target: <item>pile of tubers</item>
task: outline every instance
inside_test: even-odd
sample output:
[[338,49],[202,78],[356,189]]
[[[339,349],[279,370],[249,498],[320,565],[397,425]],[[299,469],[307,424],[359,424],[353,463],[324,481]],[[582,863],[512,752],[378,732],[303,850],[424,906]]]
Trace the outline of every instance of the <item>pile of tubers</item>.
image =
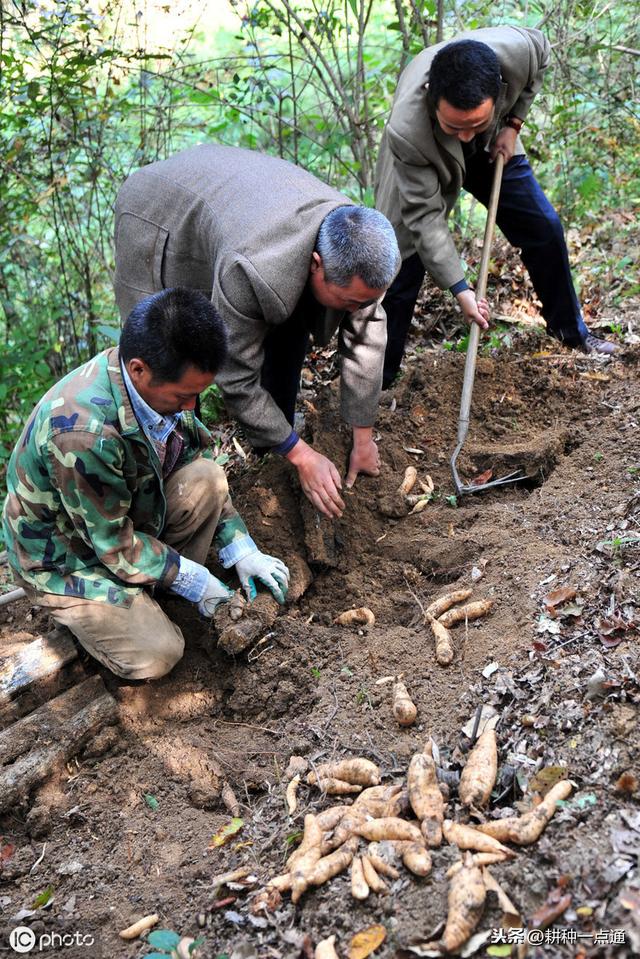
[[437,663],[442,666],[450,665],[454,657],[454,647],[450,628],[460,622],[466,623],[484,616],[493,608],[494,602],[490,599],[485,599],[460,605],[470,598],[472,594],[472,590],[468,588],[462,588],[446,594],[439,598],[429,605],[425,611],[425,617],[431,628],[435,639],[435,655]]
[[486,727],[469,753],[458,787],[459,802],[482,823],[476,826],[445,818],[446,802],[440,787],[430,739],[424,750],[413,755],[404,781],[382,785],[380,770],[372,761],[356,757],[315,767],[307,776],[308,783],[331,795],[355,795],[353,803],[332,806],[320,812],[305,814],[302,841],[286,861],[286,872],[271,879],[251,904],[253,913],[278,908],[283,893],[290,892],[292,903],[298,903],[306,891],[349,869],[352,896],[359,901],[388,892],[388,881],[400,878],[399,863],[416,876],[425,878],[431,871],[431,853],[445,841],[458,847],[463,857],[449,869],[448,917],[440,940],[422,945],[444,955],[458,950],[472,934],[483,913],[487,889],[503,892],[488,871],[488,866],[515,858],[516,852],[504,843],[523,846],[536,842],[553,815],[559,801],[568,798],[573,785],[566,779],[553,786],[539,803],[522,816],[487,820],[486,809],[497,778],[498,754],[495,729]]

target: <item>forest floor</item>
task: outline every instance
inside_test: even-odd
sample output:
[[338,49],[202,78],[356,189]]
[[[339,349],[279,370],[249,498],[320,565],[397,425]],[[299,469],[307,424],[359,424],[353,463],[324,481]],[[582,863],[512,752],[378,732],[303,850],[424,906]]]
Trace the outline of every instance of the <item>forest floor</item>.
[[[279,873],[299,837],[305,813],[327,808],[333,801],[302,781],[293,818],[284,800],[292,755],[311,764],[358,754],[378,763],[385,783],[402,782],[411,756],[433,738],[443,770],[459,771],[470,745],[468,725],[480,707],[497,712],[500,774],[491,810],[526,809],[533,793],[564,775],[575,787],[538,842],[491,870],[526,921],[544,929],[563,896],[563,909],[527,956],[636,956],[640,951],[640,807],[638,802],[640,674],[640,469],[638,367],[640,356],[640,301],[630,295],[615,306],[601,276],[586,293],[605,334],[612,329],[622,349],[613,361],[564,349],[535,326],[535,309],[514,257],[500,249],[496,313],[508,319],[479,356],[470,433],[458,466],[467,479],[491,468],[496,476],[524,463],[527,482],[455,499],[448,465],[456,437],[464,354],[442,346],[451,305],[442,298],[424,299],[413,331],[404,374],[384,399],[377,425],[383,467],[379,478],[360,478],[348,496],[346,513],[332,528],[322,519],[318,528],[334,549],[326,563],[312,563],[313,582],[296,605],[285,607],[270,632],[237,659],[205,650],[212,629],[178,599],[166,604],[188,639],[184,658],[167,678],[150,684],[128,683],[101,672],[121,711],[117,737],[102,755],[83,754],[0,822],[0,951],[9,954],[8,931],[21,921],[41,937],[64,933],[92,937],[94,944],[61,947],[63,956],[138,957],[155,951],[142,939],[124,943],[117,933],[143,915],[159,913],[159,927],[202,939],[197,956],[239,959],[311,958],[315,943],[335,933],[338,954],[346,958],[354,934],[381,925],[385,938],[374,955],[388,959],[439,936],[447,910],[447,869],[458,857],[453,845],[435,849],[431,875],[421,880],[402,869],[385,894],[359,902],[351,897],[348,872],[306,893],[295,907],[286,892],[271,911],[252,913],[253,894]],[[230,470],[234,500],[261,549],[279,557],[310,556],[299,490],[289,465],[272,456],[259,463],[251,455]],[[315,445],[344,465],[349,439],[336,414],[334,357],[327,351],[310,357],[301,406]],[[454,628],[455,659],[448,669],[438,666],[422,609],[443,592],[463,585],[496,604],[489,616]],[[46,617],[24,603],[0,610],[1,639],[8,650],[46,630]],[[243,828],[218,848],[211,839],[231,818],[207,777],[207,762],[218,766],[238,798]],[[434,496],[422,512],[406,515],[396,491],[408,464],[434,481]],[[402,729],[391,716],[391,686],[377,681],[400,672],[418,708],[417,724]],[[523,955],[516,945],[491,945],[491,932],[505,925],[496,897],[489,895],[476,955]],[[371,627],[334,625],[337,613],[365,605],[376,615]],[[218,887],[212,877],[245,866],[256,879]],[[447,815],[464,819],[453,787]]]

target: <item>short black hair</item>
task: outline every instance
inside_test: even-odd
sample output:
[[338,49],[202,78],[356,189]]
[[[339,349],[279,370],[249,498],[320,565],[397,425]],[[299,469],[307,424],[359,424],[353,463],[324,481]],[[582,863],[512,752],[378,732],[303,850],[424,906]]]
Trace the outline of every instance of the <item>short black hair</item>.
[[179,382],[188,366],[193,366],[202,372],[216,374],[224,363],[227,355],[227,332],[224,322],[208,298],[198,291],[176,286],[152,295],[140,301],[129,314],[122,330],[119,343],[121,358],[125,363],[134,358],[142,359],[149,367],[156,383]]
[[429,72],[429,94],[437,108],[441,99],[446,100],[453,107],[460,110],[472,110],[489,98],[496,102],[500,90],[501,78],[500,64],[496,53],[487,44],[473,40],[459,40],[445,45],[434,57]]

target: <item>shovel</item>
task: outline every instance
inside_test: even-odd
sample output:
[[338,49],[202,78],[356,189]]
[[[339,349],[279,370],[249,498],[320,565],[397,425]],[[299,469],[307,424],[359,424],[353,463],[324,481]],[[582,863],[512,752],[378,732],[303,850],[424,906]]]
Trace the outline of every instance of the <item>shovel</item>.
[[[469,428],[470,412],[480,332],[480,327],[472,321],[470,332],[465,365],[458,427],[457,444],[450,461],[451,470],[456,493],[460,495],[479,492],[493,487],[516,482],[524,477],[521,469],[500,478],[484,483],[472,484],[463,484],[458,474],[456,466],[457,459],[465,442]],[[480,299],[485,297],[486,291],[489,262],[504,162],[503,156],[499,153],[494,162],[494,175],[489,203],[483,242],[483,247],[476,292],[476,297]]]

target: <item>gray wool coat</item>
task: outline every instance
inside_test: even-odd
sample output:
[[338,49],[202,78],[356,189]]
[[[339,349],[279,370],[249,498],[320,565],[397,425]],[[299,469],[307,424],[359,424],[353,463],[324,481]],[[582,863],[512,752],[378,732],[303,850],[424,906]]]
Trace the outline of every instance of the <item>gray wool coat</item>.
[[[276,446],[288,438],[292,428],[261,383],[264,339],[270,328],[292,317],[308,282],[311,259],[321,222],[332,209],[352,202],[304,170],[284,160],[238,148],[202,144],[132,173],[121,188],[115,206],[116,298],[123,320],[141,298],[167,287],[182,286],[198,289],[210,297],[229,329],[229,361],[216,378],[230,413],[242,424],[250,442],[258,447]],[[385,315],[379,303],[350,315],[313,304],[309,315],[300,316],[318,345],[325,345],[337,330],[341,362],[341,413],[346,422],[354,426],[373,426],[380,393],[386,337]]]
[[[464,278],[464,272],[446,221],[462,188],[465,172],[465,163],[460,140],[443,133],[436,120],[435,106],[428,94],[429,71],[434,56],[448,41],[427,48],[409,63],[400,77],[391,113],[383,134],[376,170],[376,208],[387,216],[394,227],[403,260],[417,252],[429,274],[441,288],[448,288]],[[453,40],[472,39],[485,43],[494,50],[500,62],[503,82],[496,104],[496,125],[477,138],[481,148],[490,143],[504,125],[504,119],[512,114],[524,119],[539,88],[550,58],[550,44],[539,30],[506,26],[463,32]],[[515,152],[521,154],[525,152],[518,138]]]

